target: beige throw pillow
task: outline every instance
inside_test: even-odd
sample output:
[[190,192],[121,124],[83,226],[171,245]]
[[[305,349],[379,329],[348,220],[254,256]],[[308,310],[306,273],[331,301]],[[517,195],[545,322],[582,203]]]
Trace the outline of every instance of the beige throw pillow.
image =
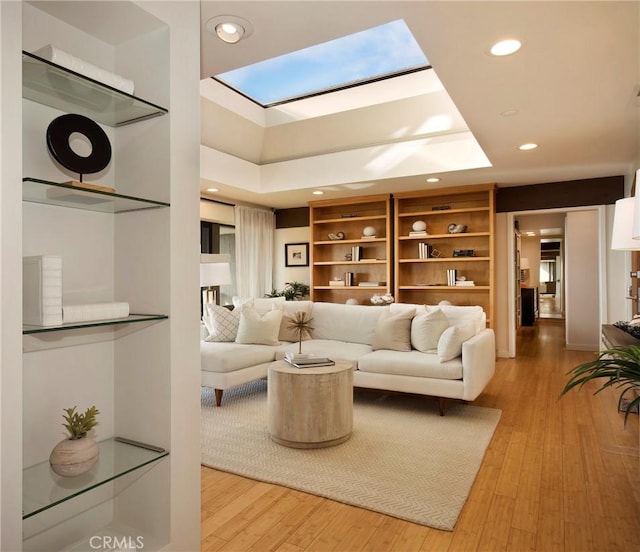
[[386,349],[400,351],[411,351],[410,331],[412,319],[415,313],[415,309],[409,309],[399,313],[393,314],[388,310],[383,311],[380,315],[378,319],[372,344],[373,350]]
[[275,345],[279,345],[278,337],[283,311],[276,308],[263,314],[259,313],[255,308],[245,306],[241,310],[238,332],[235,341],[237,343],[254,344]]
[[442,334],[438,343],[437,352],[440,361],[443,362],[454,359],[462,354],[462,344],[475,335],[475,326],[473,321],[465,321],[446,329]]
[[449,321],[445,314],[439,308],[430,312],[419,314],[413,318],[411,325],[411,344],[413,348],[425,353],[428,352],[435,352],[438,346],[438,342],[442,334],[449,326]]

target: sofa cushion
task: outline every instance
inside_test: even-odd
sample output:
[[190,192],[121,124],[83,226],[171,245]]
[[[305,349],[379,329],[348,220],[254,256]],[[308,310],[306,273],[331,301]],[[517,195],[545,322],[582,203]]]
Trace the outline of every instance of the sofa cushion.
[[377,350],[360,358],[358,362],[358,371],[396,375],[455,380],[462,378],[462,361],[459,357],[447,362],[441,362],[436,354],[424,353],[414,350],[407,352],[402,352],[386,350]]
[[235,341],[238,329],[240,318],[240,310],[232,310],[213,304],[207,304],[206,309],[207,315],[202,318],[208,332],[208,336],[204,340],[211,342],[230,342]]
[[410,334],[412,347],[424,353],[429,352],[434,352],[437,348],[439,339],[442,334],[449,326],[449,320],[440,308],[435,310],[416,315],[412,320]]
[[411,322],[415,313],[415,309],[409,309],[405,311],[393,314],[388,309],[381,313],[377,322],[372,344],[373,350],[385,349],[399,351],[411,351]]
[[259,313],[263,314],[270,311],[274,308],[280,309],[282,310],[286,301],[284,297],[266,298],[248,298],[233,296],[232,299],[233,304],[236,309],[246,306],[255,308]]
[[[334,360],[339,359],[356,361],[373,350],[371,346],[364,344],[318,339],[312,339],[303,343],[302,348],[302,353],[307,354],[312,354],[318,356],[326,356]],[[277,359],[284,358],[285,352],[298,352],[298,343],[291,343],[289,344],[284,344],[282,348],[277,352]]]
[[318,302],[313,302],[312,314],[314,331],[313,335],[315,339],[325,339],[339,341],[346,341],[371,345],[373,341],[377,320],[386,307],[358,305],[352,305]]
[[[304,312],[308,318],[311,317],[312,302],[308,301],[286,301],[283,306],[283,310],[284,314],[281,322],[278,339],[281,341],[298,342],[299,338],[297,330],[291,328],[288,326],[297,312]],[[302,337],[302,341],[312,339],[313,333],[309,334],[305,333]],[[313,321],[311,324],[313,328]]]
[[475,326],[474,333],[477,333],[486,327],[486,314],[481,306],[465,306],[447,305],[431,306],[427,305],[426,308],[428,312],[438,309],[441,309],[442,311],[449,320],[450,325],[457,325],[462,324],[467,320],[472,320]]
[[204,342],[200,342],[201,356],[201,369],[206,371],[215,372],[226,373],[254,366],[275,360],[278,347],[262,345],[242,344],[231,342],[218,343]]
[[461,322],[456,325],[451,326],[445,330],[438,341],[437,354],[441,362],[445,362],[462,355],[462,344],[475,335],[475,328],[473,320],[468,320]]
[[281,322],[283,314],[282,310],[275,308],[263,314],[251,307],[243,306],[241,309],[239,325],[236,339],[236,343],[252,344],[279,345],[278,336]]

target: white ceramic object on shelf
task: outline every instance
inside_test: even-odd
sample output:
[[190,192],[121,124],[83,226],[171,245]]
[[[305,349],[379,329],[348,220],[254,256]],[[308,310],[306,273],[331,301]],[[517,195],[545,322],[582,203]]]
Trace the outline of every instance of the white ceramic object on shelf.
[[51,467],[56,474],[65,477],[73,477],[84,474],[91,469],[98,459],[99,453],[99,449],[96,441],[92,438],[85,437],[78,439],[64,439],[57,444],[52,451],[49,459]]
[[367,237],[374,237],[376,234],[376,229],[372,226],[368,226],[363,229],[363,235]]
[[425,221],[423,221],[419,220],[419,221],[414,222],[412,226],[413,231],[420,232],[426,231],[427,226]]
[[353,298],[348,298],[345,303],[348,305],[358,305],[359,303],[359,301],[357,299]]

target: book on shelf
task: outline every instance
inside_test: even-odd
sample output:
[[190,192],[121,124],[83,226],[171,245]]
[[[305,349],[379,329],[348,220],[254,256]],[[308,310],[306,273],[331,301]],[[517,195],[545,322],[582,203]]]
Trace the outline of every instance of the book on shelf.
[[419,259],[425,259],[430,258],[432,257],[432,253],[433,247],[427,243],[421,242],[418,244],[419,252]]
[[62,257],[53,255],[23,256],[23,322],[28,325],[45,326],[59,325],[63,323],[62,296]]
[[352,260],[355,261],[360,261],[362,258],[362,254],[363,250],[362,246],[355,245],[351,247]]
[[362,281],[358,283],[359,288],[360,287],[381,287],[386,286],[386,281]]
[[461,287],[470,287],[475,286],[475,285],[474,281],[467,280],[461,281],[463,280],[457,280],[455,283],[456,286]]
[[457,274],[457,270],[455,269],[447,269],[447,285],[450,286],[455,286],[456,284]]
[[377,239],[377,237],[376,235],[370,236],[362,235],[360,239],[365,240],[370,240]]
[[409,236],[426,236],[428,235],[427,231],[410,231],[409,234]]
[[331,280],[329,281],[329,285],[332,287],[343,287],[346,285],[344,279],[340,279],[342,280]]

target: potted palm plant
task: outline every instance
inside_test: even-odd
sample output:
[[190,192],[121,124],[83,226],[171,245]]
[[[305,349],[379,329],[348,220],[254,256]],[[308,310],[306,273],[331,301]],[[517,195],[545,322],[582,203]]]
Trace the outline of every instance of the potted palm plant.
[[[608,388],[619,389],[618,410],[625,412],[624,421],[626,425],[629,414],[637,411],[640,406],[640,397],[637,393],[640,389],[640,346],[632,345],[628,347],[613,348],[601,351],[595,360],[576,366],[566,373],[571,376],[561,392],[561,397],[573,388],[582,388],[587,382],[598,379],[603,379],[601,386],[597,389],[596,394]],[[629,396],[625,396],[629,391]]]
[[98,424],[96,417],[99,413],[98,409],[93,405],[83,413],[77,412],[75,407],[63,409],[65,413],[63,417],[65,422],[63,425],[68,433],[68,437],[57,444],[52,451],[49,459],[51,467],[56,474],[66,477],[72,477],[80,475],[90,470],[98,459],[99,451],[98,445],[93,438],[87,436],[88,432]]

